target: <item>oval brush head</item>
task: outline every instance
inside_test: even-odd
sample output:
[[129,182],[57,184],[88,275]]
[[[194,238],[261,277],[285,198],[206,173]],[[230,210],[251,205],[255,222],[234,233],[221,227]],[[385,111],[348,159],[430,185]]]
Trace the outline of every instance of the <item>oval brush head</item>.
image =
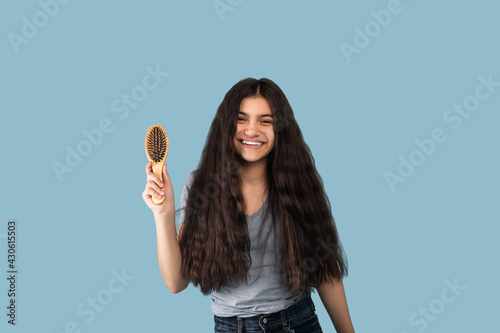
[[[167,134],[164,128],[160,125],[154,125],[149,127],[146,135],[145,144],[145,148],[148,159],[152,162],[153,173],[163,182],[162,169],[164,164],[167,156],[168,155],[169,143]],[[152,199],[155,204],[161,204],[164,200],[164,196],[160,199],[153,196]]]

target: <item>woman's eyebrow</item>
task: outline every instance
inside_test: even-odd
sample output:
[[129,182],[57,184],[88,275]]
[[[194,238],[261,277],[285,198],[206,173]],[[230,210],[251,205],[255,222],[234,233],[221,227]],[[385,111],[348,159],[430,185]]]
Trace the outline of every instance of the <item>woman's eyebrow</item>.
[[[271,114],[262,114],[258,116],[259,118],[268,117],[273,117],[273,115]],[[248,116],[245,112],[241,111],[239,111],[239,114],[246,116]]]

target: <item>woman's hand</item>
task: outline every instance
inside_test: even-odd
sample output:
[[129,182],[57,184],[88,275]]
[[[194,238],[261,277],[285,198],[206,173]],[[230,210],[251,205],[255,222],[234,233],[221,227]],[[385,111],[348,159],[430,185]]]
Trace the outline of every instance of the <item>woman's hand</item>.
[[[144,200],[148,206],[153,212],[155,214],[161,215],[169,213],[175,213],[175,200],[172,185],[166,168],[166,164],[164,164],[162,170],[163,178],[163,182],[156,176],[154,174],[152,170],[152,163],[151,161],[146,164],[147,183],[142,195]],[[165,200],[160,204],[155,204],[152,200],[152,195],[159,199],[165,195]]]

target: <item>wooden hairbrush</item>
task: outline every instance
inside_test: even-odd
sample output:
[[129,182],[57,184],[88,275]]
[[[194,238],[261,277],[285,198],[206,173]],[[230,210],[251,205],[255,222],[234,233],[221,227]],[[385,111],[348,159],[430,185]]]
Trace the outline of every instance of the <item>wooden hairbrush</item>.
[[[152,169],[154,174],[163,182],[162,169],[168,154],[169,147],[169,143],[167,134],[164,128],[160,125],[154,125],[149,127],[146,135],[145,146],[146,154],[148,158],[152,163]],[[152,199],[155,204],[161,204],[164,200],[164,196],[160,199],[154,196],[153,195]]]

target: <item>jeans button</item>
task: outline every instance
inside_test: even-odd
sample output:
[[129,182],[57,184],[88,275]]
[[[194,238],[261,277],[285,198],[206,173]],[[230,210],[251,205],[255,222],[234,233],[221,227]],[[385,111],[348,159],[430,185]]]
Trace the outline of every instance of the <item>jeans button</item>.
[[267,323],[267,318],[264,318],[263,321],[264,324]]

